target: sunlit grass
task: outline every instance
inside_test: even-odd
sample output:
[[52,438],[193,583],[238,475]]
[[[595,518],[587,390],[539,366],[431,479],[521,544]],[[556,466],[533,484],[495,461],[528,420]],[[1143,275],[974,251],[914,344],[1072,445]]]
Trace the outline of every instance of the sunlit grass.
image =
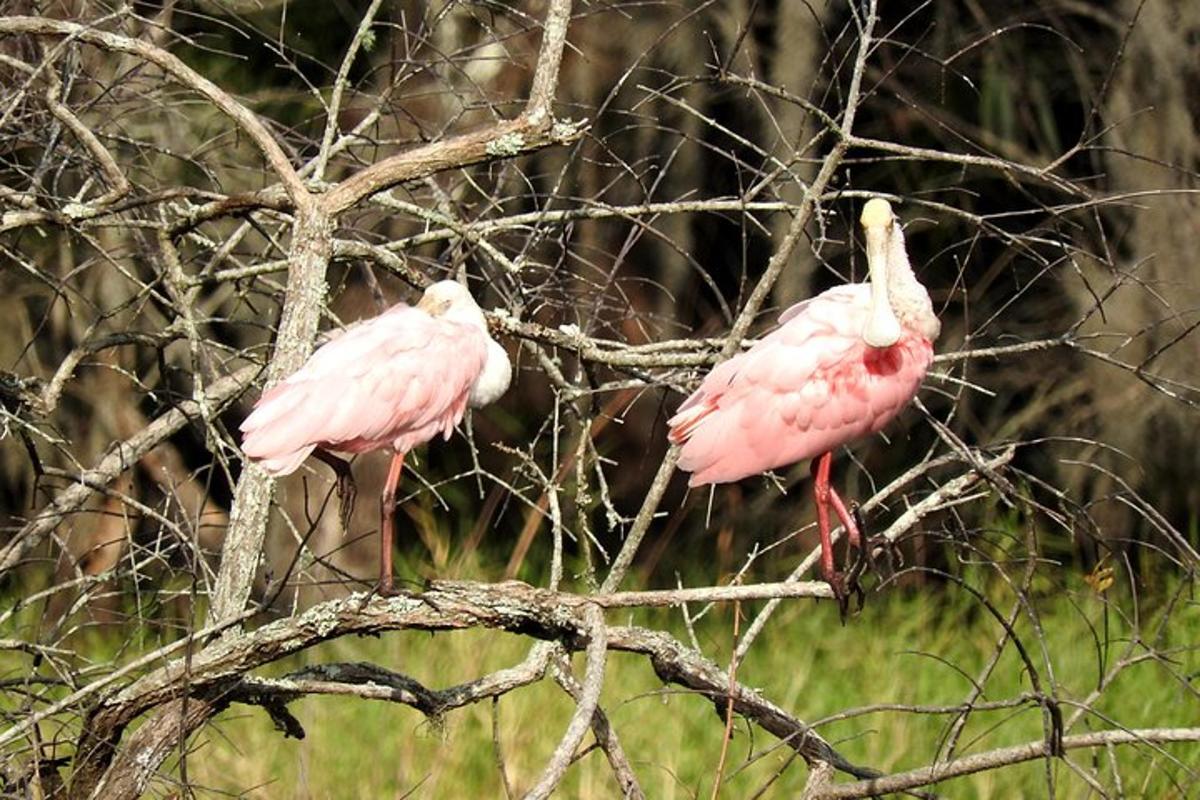
[[[498,756],[514,794],[531,786],[569,720],[572,704],[551,680],[507,694],[494,706],[486,702],[431,721],[406,706],[330,696],[300,700],[290,707],[309,735],[302,741],[283,738],[260,709],[235,706],[195,741],[185,769],[194,787],[254,797],[340,798],[350,796],[503,797]],[[830,604],[790,603],[775,618],[737,674],[802,719],[813,721],[851,708],[880,703],[948,705],[960,702],[992,655],[1000,625],[959,593],[894,591],[878,597],[843,628]],[[614,653],[609,660],[603,702],[649,797],[659,798],[708,797],[721,747],[721,723],[712,703],[661,683],[643,657]],[[303,663],[366,660],[409,675],[439,689],[521,661],[530,641],[510,635],[478,631],[452,634],[394,633],[377,639],[339,640],[276,667],[282,673]],[[1059,696],[1082,701],[1096,687],[1104,661],[1109,667],[1124,650],[1129,629],[1114,612],[1108,612],[1108,647],[1097,647],[1091,631],[1104,635],[1104,604],[1081,583],[1073,607],[1063,592],[1038,599]],[[888,772],[928,764],[947,734],[951,716],[886,711],[823,725],[820,730],[850,759]],[[1200,716],[1200,702],[1173,676],[1194,674],[1200,659],[1188,651],[1175,653],[1170,663],[1149,659],[1127,670],[1094,707],[1114,724],[1131,727],[1194,725]],[[772,737],[741,722],[735,727],[723,797],[748,797],[770,784],[765,796],[793,797],[805,780],[806,768]],[[1105,752],[1075,751],[1070,757],[1087,768],[1098,758],[1101,779],[1111,785],[1114,763],[1125,791],[1134,796],[1183,796],[1172,781],[1183,776],[1165,753],[1189,764],[1200,763],[1200,746],[1176,745],[1119,749],[1113,762]],[[1042,714],[1036,706],[974,714],[960,739],[959,755],[1041,738]],[[942,787],[957,797],[1046,796],[1046,764],[1038,761],[954,781]],[[619,793],[602,754],[594,750],[571,769],[561,791],[562,797],[613,798]],[[985,686],[986,701],[1016,696],[1031,689],[1022,662],[1009,646]],[[696,628],[708,656],[725,665],[732,636],[732,607],[718,608]],[[610,621],[654,623],[686,637],[678,612],[610,613]],[[1199,624],[1195,607],[1176,608],[1167,641],[1194,642]],[[1045,687],[1052,679],[1030,624],[1023,618],[1016,626]],[[1059,761],[1051,766],[1060,797],[1084,796],[1087,786]],[[1072,732],[1113,726],[1095,718],[1073,727]],[[493,713],[498,714],[499,756],[492,740]],[[1142,609],[1144,630],[1151,630],[1154,613]]]
[[[305,740],[284,739],[261,708],[235,706],[193,738],[184,769],[198,796],[334,798],[350,796],[503,797],[498,757],[515,795],[531,786],[566,725],[573,706],[552,680],[509,693],[494,706],[486,702],[433,720],[397,704],[338,697],[310,697],[289,706],[308,732]],[[1002,628],[978,601],[954,586],[893,588],[872,597],[865,611],[841,626],[830,603],[786,602],[739,668],[737,677],[803,720],[815,721],[850,709],[879,703],[949,705],[961,702],[993,653]],[[1024,613],[1014,626],[1045,688],[1055,685],[1068,720],[1096,688],[1102,674],[1127,652],[1134,608],[1141,617],[1140,635],[1161,654],[1151,659],[1140,645],[1131,652],[1142,661],[1124,671],[1069,733],[1112,727],[1193,726],[1200,717],[1200,702],[1186,684],[1200,666],[1190,644],[1200,638],[1200,612],[1186,595],[1171,608],[1170,625],[1159,630],[1170,586],[1152,586],[1136,605],[1120,583],[1108,589],[1108,605],[1079,574],[1049,568],[1035,581],[1033,597],[1046,638],[1043,647]],[[644,657],[612,653],[602,701],[649,797],[708,797],[719,759],[722,725],[713,703],[662,684]],[[283,674],[304,664],[368,660],[440,689],[522,661],[531,640],[493,631],[448,634],[397,632],[374,638],[337,640],[272,666],[262,673]],[[852,761],[887,772],[927,765],[945,740],[953,716],[909,713],[891,709],[820,725],[820,731]],[[807,776],[804,765],[774,738],[739,721],[731,745],[723,797],[795,796]],[[1127,796],[1187,796],[1173,781],[1187,779],[1170,755],[1186,765],[1200,763],[1200,745],[1073,752],[1070,758],[1087,769],[1098,763],[1100,780],[1111,787],[1115,768]],[[974,714],[959,739],[957,756],[1041,738],[1042,713],[1035,705]],[[128,628],[82,628],[67,641],[97,665],[124,663],[169,641],[176,626],[138,626],[139,636],[127,636]],[[1046,764],[1033,762],[950,782],[941,788],[954,797],[1046,796]],[[618,790],[602,754],[591,751],[569,771],[560,797],[616,797]],[[1031,690],[1026,668],[1009,645],[986,683],[982,700],[1003,700]],[[695,625],[705,654],[724,667],[730,654],[733,606],[720,606]],[[611,624],[630,622],[668,630],[684,641],[688,635],[678,611],[609,612]],[[1085,796],[1088,787],[1065,764],[1051,766],[1060,797]],[[44,618],[30,606],[0,636],[36,637]],[[1014,603],[1006,583],[993,580],[987,594],[1004,614]],[[58,741],[71,743],[77,719],[67,718]],[[988,587],[985,573],[966,569],[963,578]],[[499,756],[492,737],[493,713],[498,714]],[[154,788],[161,797],[177,788],[165,780]],[[4,677],[20,678],[15,657]],[[12,712],[17,693],[0,700]],[[760,605],[747,604],[742,611],[752,617]],[[131,619],[151,609],[129,608]]]

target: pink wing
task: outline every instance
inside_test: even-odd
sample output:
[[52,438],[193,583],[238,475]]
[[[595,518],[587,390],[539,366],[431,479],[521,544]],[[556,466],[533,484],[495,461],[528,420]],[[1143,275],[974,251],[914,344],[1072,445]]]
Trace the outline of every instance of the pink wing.
[[482,331],[471,326],[431,317],[423,311],[401,304],[373,319],[354,325],[318,349],[297,372],[265,392],[242,425],[244,454],[262,464],[271,473],[279,475],[292,473],[316,447],[349,452],[363,452],[391,445],[403,453],[441,433],[447,438],[463,416],[470,386],[479,375],[486,356],[486,340]]
[[864,294],[869,303],[869,287],[864,284],[843,284],[831,288],[815,297],[806,299],[798,302],[783,311],[778,318],[777,323],[782,326],[801,314],[812,304],[818,302],[822,304],[831,303],[846,303],[852,305],[860,303]]
[[692,473],[689,486],[732,481],[815,456],[884,427],[915,394],[932,360],[932,343],[906,330],[900,342],[887,349],[868,348],[860,336],[869,314],[870,288],[862,283],[836,287],[783,312],[781,326],[748,351],[715,367],[669,422],[671,441],[683,444],[679,467]]

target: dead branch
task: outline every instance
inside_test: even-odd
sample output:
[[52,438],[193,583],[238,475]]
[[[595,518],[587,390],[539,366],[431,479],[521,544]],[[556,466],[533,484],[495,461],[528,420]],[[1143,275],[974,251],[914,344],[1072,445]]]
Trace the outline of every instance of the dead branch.
[[[813,796],[830,800],[870,797],[909,790],[938,783],[952,778],[1019,763],[1049,757],[1048,743],[1043,740],[997,749],[902,773],[825,788]],[[1062,746],[1065,751],[1121,745],[1140,744],[1152,745],[1174,742],[1200,742],[1200,728],[1167,728],[1162,729],[1107,730],[1062,737]]]
[[240,127],[259,149],[280,181],[291,202],[298,208],[305,207],[310,196],[278,142],[258,117],[214,83],[193,70],[172,54],[150,43],[70,22],[41,17],[8,16],[0,18],[0,34],[27,34],[60,37],[81,41],[111,51],[129,54],[156,65],[184,85],[202,95]]
[[[720,710],[731,687],[726,673],[702,655],[661,633],[633,627],[603,627],[597,606],[582,598],[574,611],[560,600],[561,594],[515,582],[484,584],[456,582],[437,584],[417,595],[388,599],[355,595],[315,606],[298,616],[282,619],[246,633],[222,639],[150,673],[103,700],[90,711],[78,749],[81,756],[74,785],[81,795],[96,776],[118,773],[131,762],[147,767],[146,777],[158,766],[151,760],[171,751],[150,735],[136,740],[139,751],[114,747],[124,729],[138,717],[154,710],[154,725],[171,729],[163,719],[187,706],[185,724],[176,728],[184,736],[204,721],[202,709],[211,716],[239,698],[270,692],[288,699],[303,691],[309,672],[278,683],[243,679],[250,671],[332,638],[400,630],[450,631],[481,627],[520,633],[589,652],[589,664],[600,665],[604,648],[648,655],[659,677],[711,697]],[[874,774],[848,762],[806,725],[745,687],[734,683],[734,710],[785,741],[808,760],[825,760],[853,775]],[[531,681],[544,672],[540,654],[516,670],[431,696],[396,678],[386,678],[380,699],[396,700],[432,710],[449,701],[452,707],[492,696],[514,681]],[[573,753],[583,730],[591,726],[595,700],[575,717],[561,744],[563,752]],[[0,744],[14,739],[27,726],[19,726],[0,735]],[[557,766],[544,777],[541,790],[562,777]],[[322,679],[313,684],[319,693],[341,692]],[[338,676],[334,683],[358,683],[342,679],[343,669],[315,673]],[[596,695],[603,678],[584,683]]]
[[[70,514],[79,510],[93,493],[96,486],[105,486],[134,465],[148,452],[200,415],[197,401],[184,401],[152,422],[145,428],[125,441],[116,443],[96,465],[80,475],[78,482],[60,492],[35,518],[24,525],[0,550],[0,576],[14,569],[26,555],[39,545]],[[221,407],[237,397],[246,389],[259,370],[257,366],[247,366],[209,386],[206,396],[212,407]]]

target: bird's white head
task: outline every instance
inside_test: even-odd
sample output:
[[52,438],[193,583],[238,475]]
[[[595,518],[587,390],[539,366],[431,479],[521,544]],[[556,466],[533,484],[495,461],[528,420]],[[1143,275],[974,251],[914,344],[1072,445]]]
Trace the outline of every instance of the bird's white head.
[[458,323],[475,325],[483,331],[487,340],[487,352],[483,368],[471,386],[468,401],[471,406],[478,408],[492,403],[505,393],[510,384],[512,376],[512,366],[504,348],[488,335],[487,321],[482,311],[465,286],[454,281],[446,280],[429,285],[416,306],[433,317],[451,320]]
[[434,283],[427,287],[416,307],[424,311],[432,317],[449,319],[458,322],[476,325],[486,330],[486,321],[481,310],[466,287],[452,280],[445,280]]
[[901,338],[902,330],[889,298],[889,258],[892,247],[892,237],[898,235],[896,218],[889,203],[881,198],[873,198],[864,205],[860,219],[866,237],[866,251],[871,287],[871,307],[868,321],[863,331],[863,338],[867,345],[879,348],[892,346]]

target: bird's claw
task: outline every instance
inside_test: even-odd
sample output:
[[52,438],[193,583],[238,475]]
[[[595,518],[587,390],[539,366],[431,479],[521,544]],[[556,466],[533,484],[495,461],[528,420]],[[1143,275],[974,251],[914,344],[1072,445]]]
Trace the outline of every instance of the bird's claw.
[[[855,555],[852,562],[848,550],[845,574],[835,576],[835,581],[830,581],[835,597],[838,601],[841,620],[844,625],[851,609],[850,604],[851,598],[856,596],[858,601],[857,611],[861,612],[865,602],[865,592],[859,580],[870,561],[870,548],[862,546],[861,538],[853,540]],[[850,508],[860,536],[865,527],[857,504],[853,504]]]
[[882,534],[867,536],[863,533],[866,529],[860,507],[856,504],[851,507],[851,511],[860,533],[860,540],[853,562],[848,564],[846,581],[851,590],[860,597],[859,611],[866,595],[859,580],[868,570],[881,581],[891,578],[895,573],[897,565],[903,567],[903,556],[896,543]]
[[[838,603],[840,617],[844,625],[852,610],[856,613],[861,613],[865,604],[866,593],[860,581],[861,577],[869,567],[872,573],[884,580],[894,574],[894,559],[900,556],[894,542],[881,536],[877,536],[865,541],[864,546],[858,550],[853,562],[844,573],[836,573],[826,578]],[[874,554],[876,547],[885,555],[885,564],[882,569]],[[851,598],[857,598],[857,609],[852,609]]]
[[857,597],[857,612],[861,612],[865,599],[865,594],[857,579],[858,575],[852,571],[843,574],[835,572],[825,576],[825,580],[830,586],[838,606],[841,623],[845,624],[852,610],[851,599]]
[[334,474],[334,487],[339,499],[339,520],[343,533],[347,533],[357,497],[357,489],[349,462],[323,449],[319,448],[314,451],[314,455],[329,466]]

